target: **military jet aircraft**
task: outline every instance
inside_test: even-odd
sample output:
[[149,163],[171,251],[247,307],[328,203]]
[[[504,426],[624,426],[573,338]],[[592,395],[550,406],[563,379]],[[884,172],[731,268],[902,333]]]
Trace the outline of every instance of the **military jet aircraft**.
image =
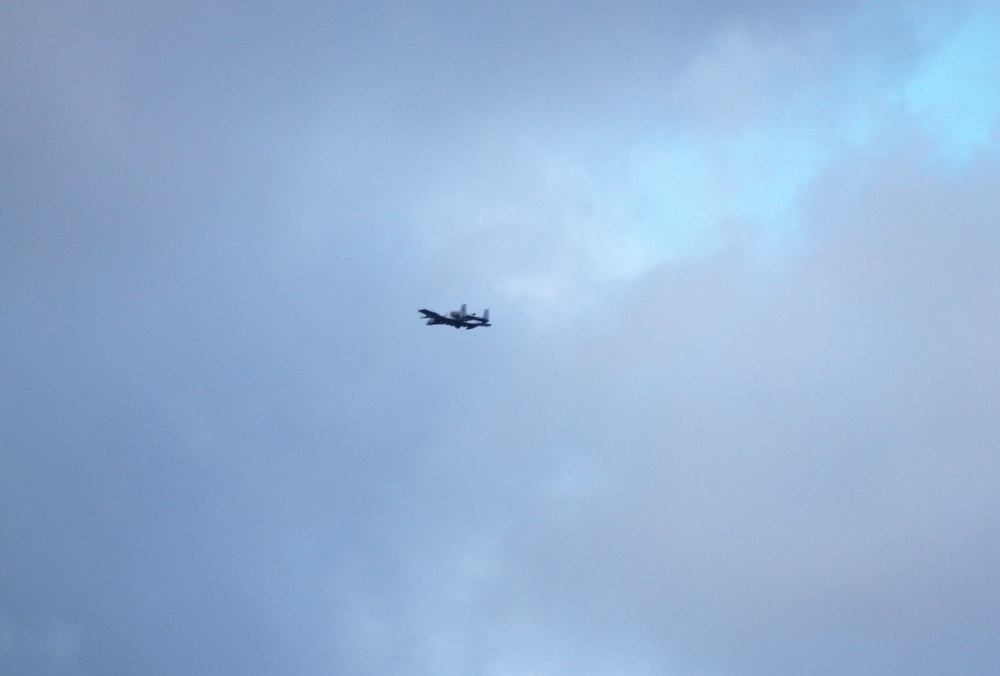
[[442,315],[426,309],[419,310],[427,320],[427,325],[443,324],[458,328],[472,329],[480,326],[485,327],[492,326],[489,322],[489,310],[485,309],[482,317],[472,314],[466,313],[466,304],[463,304],[459,310],[450,312],[446,315]]

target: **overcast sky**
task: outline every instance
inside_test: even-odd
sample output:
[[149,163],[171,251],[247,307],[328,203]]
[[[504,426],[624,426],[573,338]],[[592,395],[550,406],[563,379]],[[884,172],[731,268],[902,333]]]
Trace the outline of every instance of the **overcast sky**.
[[[767,2],[99,2],[5,2],[0,20],[0,672],[14,674],[207,674],[585,676],[994,673],[1000,654],[1000,8],[974,0]],[[471,332],[423,324],[417,308],[450,309],[490,310],[494,327]]]

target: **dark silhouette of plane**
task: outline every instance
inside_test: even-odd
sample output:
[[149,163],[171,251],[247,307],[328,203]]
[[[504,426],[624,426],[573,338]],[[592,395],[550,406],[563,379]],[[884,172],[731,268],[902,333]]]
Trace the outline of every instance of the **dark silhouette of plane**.
[[451,326],[457,329],[459,328],[472,329],[478,327],[488,327],[492,325],[489,322],[489,310],[485,309],[482,317],[472,314],[466,313],[466,304],[463,304],[459,310],[450,312],[446,315],[442,315],[426,309],[419,310],[427,320],[427,325],[432,325],[441,324]]

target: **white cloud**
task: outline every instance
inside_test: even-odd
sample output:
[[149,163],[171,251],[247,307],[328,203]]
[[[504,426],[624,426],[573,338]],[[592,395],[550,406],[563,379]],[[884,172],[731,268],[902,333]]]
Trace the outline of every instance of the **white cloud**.
[[[661,673],[672,664],[687,665],[680,673],[935,673],[953,660],[971,674],[989,664],[989,649],[960,655],[965,640],[1000,633],[994,549],[982,544],[996,539],[994,480],[1000,470],[993,451],[1000,437],[992,406],[1000,394],[995,323],[1000,317],[998,256],[1000,237],[994,222],[1000,203],[990,189],[1000,172],[993,163],[951,178],[939,178],[914,153],[899,153],[880,162],[862,193],[829,173],[819,189],[829,197],[808,203],[803,217],[816,240],[777,276],[764,273],[751,250],[734,245],[706,257],[660,264],[621,294],[616,317],[603,332],[576,324],[535,348],[550,365],[513,376],[534,385],[477,412],[471,428],[517,428],[481,442],[476,463],[489,456],[492,482],[520,485],[516,492],[493,486],[483,498],[508,515],[491,552],[493,572],[471,585],[480,600],[471,614],[508,634],[504,644],[470,637],[488,655],[515,654],[544,673],[580,673],[570,654],[585,643],[610,664]],[[442,471],[462,457],[468,451],[461,442],[442,448]],[[520,465],[527,454],[539,458],[531,471]]]
[[[408,9],[359,2],[306,12],[218,4],[203,12],[165,2],[138,13],[64,14],[52,33],[18,37],[16,25],[43,32],[51,4],[0,10],[32,21],[2,23],[17,79],[19,57],[40,82],[20,80],[0,112],[7,174],[0,327],[7,350],[0,427],[4,540],[19,543],[3,567],[9,582],[0,628],[0,668],[144,672],[455,673],[983,673],[995,664],[999,629],[996,537],[999,280],[994,99],[977,87],[993,76],[993,10],[970,14],[969,4],[745,3],[602,6]],[[423,327],[414,309],[443,299],[492,309],[495,329],[462,333]],[[54,622],[24,629],[21,609],[42,607]],[[522,321],[536,303],[540,325]]]
[[[877,17],[910,51],[903,63],[891,62],[877,50],[856,53],[853,19],[785,36],[743,28],[725,29],[684,67],[649,85],[664,92],[660,97],[625,99],[585,127],[554,130],[551,122],[541,123],[526,111],[509,125],[520,129],[516,137],[489,140],[492,151],[466,165],[466,171],[430,193],[416,220],[432,255],[459,262],[465,276],[480,280],[513,301],[582,307],[659,262],[714,253],[733,237],[754,247],[761,256],[784,259],[795,252],[803,235],[802,208],[823,175],[852,158],[865,157],[875,163],[926,135],[949,156],[969,158],[970,149],[990,142],[995,114],[990,76],[995,67],[992,12],[970,13],[955,31],[938,30],[929,43],[915,20],[893,24],[886,16]],[[478,153],[480,140],[472,130],[467,138]],[[632,122],[632,130],[623,133],[621,121]]]

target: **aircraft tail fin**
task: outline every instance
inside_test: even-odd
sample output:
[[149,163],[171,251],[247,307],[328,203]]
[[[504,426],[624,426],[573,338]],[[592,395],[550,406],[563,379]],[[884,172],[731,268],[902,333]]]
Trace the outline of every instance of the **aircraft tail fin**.
[[488,308],[484,310],[483,319],[485,323],[489,323],[489,310]]

